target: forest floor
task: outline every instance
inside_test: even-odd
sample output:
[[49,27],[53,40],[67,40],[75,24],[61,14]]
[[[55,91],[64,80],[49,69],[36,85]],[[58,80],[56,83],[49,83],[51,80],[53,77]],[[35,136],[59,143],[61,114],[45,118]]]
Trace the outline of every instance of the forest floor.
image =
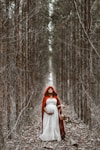
[[41,104],[39,104],[33,109],[32,107],[30,110],[27,114],[28,118],[24,120],[26,122],[21,126],[20,131],[21,132],[16,133],[16,134],[13,140],[8,140],[6,144],[6,150],[100,150],[100,138],[96,136],[96,135],[95,131],[90,131],[86,125],[79,119],[77,117],[72,107],[73,106],[65,105],[63,112],[66,114],[70,117],[70,121],[66,120],[64,122],[65,129],[66,135],[65,140],[63,140],[59,142],[55,141],[51,142],[44,142],[39,139],[39,134],[40,136],[42,128],[41,130],[42,125],[41,120]]

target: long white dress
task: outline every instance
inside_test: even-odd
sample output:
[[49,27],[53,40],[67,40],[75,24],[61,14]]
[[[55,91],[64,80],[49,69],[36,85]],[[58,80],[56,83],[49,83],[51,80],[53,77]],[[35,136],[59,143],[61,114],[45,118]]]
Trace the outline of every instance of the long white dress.
[[59,125],[58,110],[56,104],[57,104],[57,100],[54,98],[48,98],[46,102],[46,108],[48,112],[54,112],[54,114],[52,115],[48,115],[48,114],[44,112],[43,123],[43,132],[40,136],[40,139],[43,141],[52,141],[54,140],[61,141],[61,138]]

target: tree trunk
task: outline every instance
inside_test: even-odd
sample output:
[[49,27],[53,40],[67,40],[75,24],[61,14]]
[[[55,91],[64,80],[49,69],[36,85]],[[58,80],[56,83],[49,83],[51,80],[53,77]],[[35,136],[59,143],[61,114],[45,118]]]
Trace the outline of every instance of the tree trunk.
[[2,129],[3,122],[2,118],[3,108],[3,91],[2,78],[2,66],[3,68],[2,63],[2,6],[0,1],[0,149],[2,149],[4,144],[3,133],[2,134],[3,128]]

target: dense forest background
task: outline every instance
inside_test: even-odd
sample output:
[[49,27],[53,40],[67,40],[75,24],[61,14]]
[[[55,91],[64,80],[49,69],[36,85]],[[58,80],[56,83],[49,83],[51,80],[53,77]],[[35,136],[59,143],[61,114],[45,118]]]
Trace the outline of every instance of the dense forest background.
[[[70,105],[70,104],[74,106],[75,111],[80,119],[81,119],[88,125],[91,130],[95,127],[99,135],[100,133],[100,65],[100,0],[51,0],[53,1],[47,0],[0,0],[0,150],[8,138],[13,138],[15,132],[17,132],[19,127],[20,127],[20,123],[24,123],[23,120],[27,113],[28,109],[35,106],[37,102],[42,98],[42,92],[45,86],[47,76],[49,73],[49,60],[52,56],[52,65],[55,82],[54,83],[57,90],[62,101]],[[50,15],[49,11],[50,3],[53,4],[53,13]],[[52,28],[50,31],[48,25],[51,21]],[[50,45],[53,48],[50,52]]]

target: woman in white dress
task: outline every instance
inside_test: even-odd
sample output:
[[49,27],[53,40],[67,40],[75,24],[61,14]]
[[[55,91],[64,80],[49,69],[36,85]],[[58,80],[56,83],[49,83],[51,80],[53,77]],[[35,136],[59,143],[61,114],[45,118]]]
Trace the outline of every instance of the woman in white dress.
[[54,89],[53,87],[49,86],[46,90],[44,94],[44,97],[42,101],[42,134],[40,135],[40,139],[43,141],[51,141],[55,140],[60,141],[65,138],[65,134],[63,120],[60,120],[59,117],[59,111],[61,115],[61,113],[62,113],[60,105],[60,102],[57,96],[57,94]]

